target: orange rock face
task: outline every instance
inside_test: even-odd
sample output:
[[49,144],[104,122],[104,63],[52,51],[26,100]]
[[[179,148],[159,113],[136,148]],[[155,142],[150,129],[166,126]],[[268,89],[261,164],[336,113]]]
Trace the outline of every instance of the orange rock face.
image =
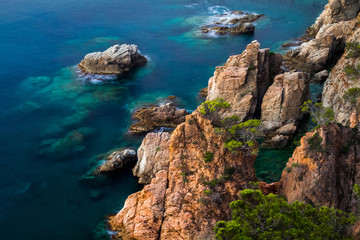
[[[109,221],[112,230],[118,231],[117,238],[130,239],[211,239],[214,234],[213,230],[215,223],[221,219],[228,219],[230,215],[229,203],[237,198],[237,193],[250,181],[256,181],[254,163],[256,156],[240,152],[235,154],[223,149],[224,140],[221,136],[214,133],[214,126],[196,111],[187,117],[186,122],[178,126],[171,136],[170,145],[170,160],[168,172],[164,170],[157,173],[151,184],[146,186],[143,190],[130,196],[127,200],[123,209]],[[205,163],[205,155],[207,151],[212,157]]]
[[348,211],[353,209],[354,198],[353,189],[354,184],[360,182],[359,162],[359,154],[360,148],[358,139],[359,135],[354,134],[353,129],[346,127],[340,127],[336,125],[332,125],[307,133],[301,140],[301,145],[295,151],[287,164],[287,166],[283,172],[279,185],[279,193],[285,195],[287,199],[290,203],[297,200],[309,203],[334,207]]

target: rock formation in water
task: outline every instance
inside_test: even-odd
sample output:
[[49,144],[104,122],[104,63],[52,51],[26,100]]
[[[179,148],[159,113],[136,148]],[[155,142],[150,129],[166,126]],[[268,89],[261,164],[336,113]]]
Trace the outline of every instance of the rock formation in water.
[[137,158],[136,151],[132,149],[121,149],[123,150],[118,150],[111,153],[103,164],[96,168],[93,174],[101,173],[102,174],[114,173],[122,169],[123,167],[128,166],[135,163]]
[[[116,239],[208,239],[214,237],[213,228],[216,222],[221,219],[226,219],[230,216],[229,203],[237,198],[237,193],[250,181],[256,181],[254,166],[255,155],[245,155],[241,152],[234,154],[223,148],[224,140],[222,136],[216,134],[210,120],[204,118],[196,111],[187,117],[186,122],[179,125],[171,135],[169,150],[169,165],[168,170],[162,170],[156,173],[150,184],[145,186],[143,190],[130,196],[125,203],[124,208],[116,215],[112,217],[109,222],[111,230],[117,231]],[[205,162],[205,156],[206,152],[211,152],[212,157],[210,161]],[[168,155],[164,150],[163,155]]]
[[134,112],[132,116],[133,120],[137,121],[130,128],[130,132],[133,134],[143,134],[151,131],[155,129],[161,127],[174,128],[185,121],[185,116],[189,113],[184,109],[178,109],[174,103],[167,103],[161,106],[157,106],[151,105],[151,106],[138,109]]
[[149,184],[154,177],[156,173],[162,170],[167,170],[169,165],[169,151],[170,137],[170,133],[166,132],[159,132],[155,133],[148,133],[142,142],[141,146],[138,149],[138,161],[136,165],[133,169],[133,175],[139,177],[138,182],[142,184]]
[[274,77],[281,72],[280,68],[282,60],[281,55],[270,53],[269,49],[260,49],[260,45],[257,41],[253,41],[241,55],[230,56],[225,65],[217,67],[213,77],[209,79],[207,100],[213,100],[217,98],[221,98],[230,103],[231,107],[230,115],[235,114],[239,116],[241,121],[251,118],[260,110],[261,106],[262,100],[268,88],[273,82]]
[[120,75],[131,71],[131,69],[144,65],[147,61],[146,57],[140,54],[136,45],[130,45],[124,44],[122,45],[115,45],[103,52],[96,52],[87,54],[85,57],[78,65],[83,72],[91,74],[112,75]]
[[284,195],[289,202],[300,201],[308,203],[334,207],[347,211],[354,210],[354,196],[353,187],[355,183],[360,183],[360,166],[359,162],[360,158],[360,147],[359,143],[360,135],[353,129],[336,125],[330,125],[308,133],[301,139],[301,144],[295,151],[284,169],[279,185],[279,193]]
[[201,27],[201,31],[204,33],[214,32],[219,35],[229,34],[236,35],[247,33],[251,33],[255,31],[255,25],[252,23],[264,15],[250,14],[239,11],[234,11],[230,13],[217,16],[216,17],[220,19],[216,21],[212,24]]
[[316,73],[324,69],[335,61],[338,56],[342,54],[345,46],[345,42],[352,34],[357,26],[357,22],[356,18],[360,9],[360,4],[358,0],[330,0],[325,9],[315,22],[307,31],[309,35],[314,37],[314,38],[302,44],[299,48],[289,51],[285,56],[285,65],[293,69],[303,71],[310,73]]

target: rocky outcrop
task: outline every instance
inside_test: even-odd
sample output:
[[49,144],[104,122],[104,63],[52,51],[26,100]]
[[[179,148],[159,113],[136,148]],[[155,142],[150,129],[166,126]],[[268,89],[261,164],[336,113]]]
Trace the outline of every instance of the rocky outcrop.
[[83,72],[91,74],[114,75],[120,75],[124,73],[129,72],[132,68],[141,66],[147,62],[147,59],[139,53],[137,45],[130,45],[124,44],[122,45],[115,45],[103,52],[96,52],[87,54],[85,57],[78,65]]
[[348,211],[353,209],[354,198],[353,187],[355,183],[359,183],[360,179],[360,174],[359,153],[360,149],[359,140],[360,135],[355,133],[352,128],[344,127],[340,127],[337,125],[330,125],[308,133],[301,139],[301,145],[297,147],[293,155],[289,160],[283,173],[279,185],[279,193],[284,195],[290,203],[297,200],[303,202],[333,207]]
[[275,77],[274,83],[269,88],[264,96],[261,108],[261,119],[265,127],[265,131],[270,135],[264,144],[271,147],[284,147],[290,138],[296,131],[296,126],[303,117],[303,113],[301,111],[302,105],[309,97],[309,78],[307,74],[300,72],[290,73],[290,71]]
[[118,239],[131,240],[129,239],[154,240],[159,239],[162,224],[164,215],[164,211],[165,195],[168,183],[166,170],[162,170],[156,174],[156,178],[152,179],[151,184],[145,186],[143,190],[134,194],[130,195],[127,199],[123,208],[118,214],[109,218],[109,225],[111,226],[111,230],[118,232],[111,239]]
[[177,126],[185,121],[185,116],[189,113],[184,109],[177,109],[174,103],[167,103],[161,106],[155,106],[153,105],[146,107],[138,109],[132,114],[132,119],[136,121],[130,128],[130,132],[133,134],[143,134],[151,131],[158,127],[176,128]]
[[251,33],[255,31],[255,25],[252,23],[264,15],[250,14],[239,11],[234,11],[227,14],[215,16],[216,21],[212,24],[201,27],[201,31],[204,33],[214,32],[219,35],[229,34],[236,35],[246,33]]
[[128,166],[135,163],[137,158],[136,151],[132,149],[121,149],[123,150],[119,150],[115,151],[109,155],[106,161],[101,165],[97,167],[93,173],[95,175],[100,173],[103,174],[113,173],[118,171],[122,169],[123,167]]
[[230,115],[235,114],[239,116],[241,121],[252,117],[257,113],[259,116],[262,100],[268,88],[273,82],[274,77],[281,72],[280,67],[282,60],[281,56],[278,54],[270,53],[268,49],[260,49],[260,45],[257,41],[253,41],[241,55],[235,55],[230,57],[224,66],[217,66],[213,77],[209,79],[207,100],[213,100],[217,98],[221,98],[230,103],[231,107]]
[[357,24],[356,18],[359,12],[360,4],[358,0],[330,0],[321,15],[317,19],[316,23],[307,30],[309,36],[313,36],[314,38],[301,44],[299,48],[289,51],[284,58],[286,66],[292,69],[303,71],[310,73],[316,73],[321,71],[334,62],[343,51],[345,46],[345,42],[351,35],[355,29]]
[[[351,105],[349,101],[344,99],[343,97],[347,90],[351,88],[360,88],[360,83],[358,80],[360,79],[360,50],[348,49],[343,55],[331,71],[329,76],[327,80],[324,85],[323,94],[323,103],[325,107],[330,107],[334,110],[336,122],[342,123],[344,125],[350,124],[351,115],[355,112]],[[357,29],[353,34],[348,40],[348,42],[357,42],[356,45],[360,45],[359,43],[360,35],[360,29]],[[351,51],[355,51],[355,54],[351,54]],[[359,53],[358,55],[356,54],[357,50]]]
[[167,170],[169,165],[169,151],[170,137],[170,133],[166,132],[159,132],[155,133],[148,133],[142,142],[141,146],[138,149],[138,160],[136,165],[133,169],[133,175],[139,177],[138,182],[142,184],[149,184],[154,177],[156,173],[162,170]]
[[[216,222],[221,219],[228,219],[230,215],[229,203],[237,198],[237,193],[250,181],[256,181],[255,172],[253,167],[256,156],[240,152],[236,154],[230,152],[223,148],[224,141],[223,137],[216,134],[210,120],[204,118],[196,111],[187,117],[187,121],[179,125],[172,134],[170,141],[169,169],[158,172],[152,182],[141,191],[130,196],[127,200],[123,209],[109,221],[111,230],[117,231],[116,239],[210,239],[214,237],[213,228]],[[205,154],[210,152],[212,157],[205,163]]]

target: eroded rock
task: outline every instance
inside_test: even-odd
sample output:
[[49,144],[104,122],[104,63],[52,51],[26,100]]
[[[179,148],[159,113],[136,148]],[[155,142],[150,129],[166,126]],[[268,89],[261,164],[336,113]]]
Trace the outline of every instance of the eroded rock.
[[135,163],[137,159],[137,155],[135,150],[131,149],[124,149],[116,151],[115,151],[109,155],[105,163],[96,168],[95,173],[107,174],[116,172],[120,170],[125,166],[127,166]]
[[138,160],[136,165],[133,169],[133,175],[139,177],[138,182],[142,184],[149,184],[152,178],[154,178],[156,173],[162,170],[167,170],[169,165],[169,151],[170,137],[170,133],[166,132],[158,132],[156,133],[148,133],[142,142],[141,146],[138,149]]
[[174,103],[167,103],[161,106],[151,106],[138,109],[134,112],[132,116],[133,120],[138,121],[131,126],[130,127],[130,132],[133,134],[143,134],[151,131],[158,127],[176,128],[177,126],[185,121],[185,116],[189,113],[184,109],[178,109]]
[[131,71],[132,68],[137,67],[144,65],[147,61],[146,57],[141,55],[138,50],[137,46],[132,44],[130,45],[125,44],[121,45],[117,44],[109,48],[103,52],[96,52],[87,54],[85,57],[78,65],[83,72],[91,74],[114,75],[120,75],[127,72]]
[[255,31],[255,25],[252,23],[264,15],[250,14],[238,11],[230,12],[232,13],[216,16],[219,20],[210,25],[204,26],[200,29],[204,33],[215,32],[216,34],[221,35],[228,34],[237,35],[245,33],[251,33]]
[[230,103],[231,107],[230,115],[235,114],[239,116],[241,121],[253,117],[257,111],[258,115],[261,107],[262,100],[268,88],[272,84],[274,76],[281,72],[280,66],[282,61],[281,55],[270,53],[268,49],[260,49],[260,45],[257,41],[253,41],[241,55],[235,55],[230,57],[224,66],[216,67],[216,69],[213,77],[209,79],[207,100],[213,100],[217,98],[221,98]]

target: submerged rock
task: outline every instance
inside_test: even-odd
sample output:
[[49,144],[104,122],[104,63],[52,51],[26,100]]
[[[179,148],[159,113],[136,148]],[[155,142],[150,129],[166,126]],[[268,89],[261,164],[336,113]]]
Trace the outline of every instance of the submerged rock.
[[264,15],[250,14],[238,11],[230,12],[232,13],[216,16],[222,20],[216,21],[212,24],[204,26],[200,29],[204,33],[214,32],[220,35],[229,34],[236,35],[244,33],[250,33],[255,31],[255,27],[253,23]]
[[130,45],[125,44],[121,45],[115,45],[103,52],[96,52],[87,54],[85,57],[78,65],[82,71],[91,74],[116,75],[120,75],[127,72],[131,71],[132,68],[141,66],[147,62],[146,57],[140,54],[136,45]]
[[170,137],[170,133],[166,132],[159,132],[155,133],[148,133],[142,142],[141,146],[138,149],[138,161],[136,165],[133,169],[133,175],[139,177],[138,182],[142,184],[149,184],[154,177],[156,173],[162,170],[167,170],[169,163],[169,151]]
[[[179,125],[171,135],[169,150],[169,169],[158,172],[152,180],[151,184],[145,186],[143,190],[128,197],[122,210],[113,217],[111,217],[109,222],[111,230],[116,231],[115,239],[212,239],[214,235],[213,228],[216,222],[222,219],[227,219],[230,215],[229,203],[237,198],[237,193],[250,181],[256,181],[254,166],[256,155],[250,155],[240,152],[235,154],[223,148],[225,140],[222,136],[216,134],[210,120],[204,118],[196,111],[187,117],[187,121]],[[213,159],[209,162],[204,162],[204,156],[207,151],[213,153]]]
[[176,128],[177,126],[185,121],[185,116],[189,113],[184,109],[178,109],[174,103],[167,103],[161,106],[157,106],[151,105],[151,106],[138,109],[134,112],[132,116],[133,120],[139,121],[130,126],[130,132],[133,134],[143,134],[152,131],[156,128],[163,127],[172,128]]

